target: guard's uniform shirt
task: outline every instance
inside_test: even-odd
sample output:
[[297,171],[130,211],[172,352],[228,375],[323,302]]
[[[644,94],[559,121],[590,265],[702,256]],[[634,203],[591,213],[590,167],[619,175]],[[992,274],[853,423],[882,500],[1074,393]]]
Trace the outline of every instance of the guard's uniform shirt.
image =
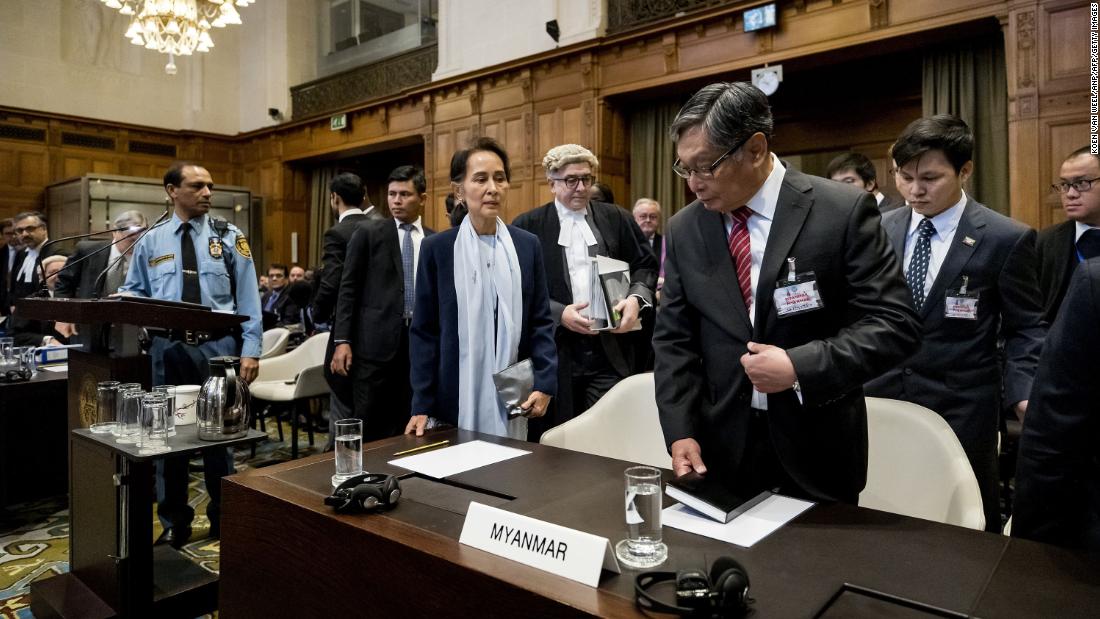
[[[210,215],[205,215],[191,219],[190,240],[194,245],[197,260],[202,303],[217,311],[230,312],[249,316],[243,324],[243,345],[239,356],[260,358],[262,345],[262,319],[256,272],[248,241],[238,228],[226,222],[227,231],[221,236],[213,226]],[[182,295],[184,275],[181,252],[181,227],[183,223],[174,213],[170,221],[148,232],[135,248],[126,280],[119,292],[160,299],[179,301]]]

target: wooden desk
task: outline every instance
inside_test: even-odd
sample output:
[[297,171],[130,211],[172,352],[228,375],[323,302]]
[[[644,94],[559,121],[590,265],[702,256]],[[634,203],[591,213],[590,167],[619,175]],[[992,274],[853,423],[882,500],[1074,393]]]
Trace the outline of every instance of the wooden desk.
[[[641,616],[634,604],[633,570],[619,576],[605,573],[597,590],[458,544],[466,501],[474,499],[520,513],[608,537],[613,543],[624,537],[622,498],[625,462],[451,429],[418,439],[399,437],[369,444],[364,451],[364,467],[373,472],[408,473],[385,464],[399,450],[448,437],[454,443],[478,438],[531,450],[531,454],[448,478],[451,486],[416,478],[402,481],[403,497],[397,508],[385,514],[337,516],[321,501],[331,490],[332,454],[326,454],[228,477],[224,482],[219,613],[225,618],[266,617],[295,613],[310,616],[480,616],[487,613],[505,616]],[[989,608],[989,616],[1046,616],[1043,599],[1030,604],[998,604],[995,595],[1023,597],[1026,591],[1013,578],[1026,578],[1036,549],[1051,557],[1044,583],[1050,600],[1073,600],[1061,608],[1100,608],[1100,565],[1053,548],[937,523],[843,505],[818,505],[752,548],[745,549],[665,527],[670,558],[663,570],[708,566],[717,556],[731,555],[743,564],[750,574],[757,617],[814,616],[846,582],[962,615]],[[1077,571],[1067,571],[1061,561],[1076,561]]]
[[0,383],[0,508],[45,497],[65,494],[68,490],[68,454],[66,396],[67,373],[41,370],[34,378],[27,382]]

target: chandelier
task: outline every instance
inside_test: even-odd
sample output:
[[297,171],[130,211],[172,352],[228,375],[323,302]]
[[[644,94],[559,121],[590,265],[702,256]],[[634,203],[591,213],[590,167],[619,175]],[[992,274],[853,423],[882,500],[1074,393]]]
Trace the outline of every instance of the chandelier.
[[121,14],[132,18],[125,34],[132,44],[170,55],[166,71],[170,74],[175,74],[174,56],[188,56],[195,52],[208,52],[214,45],[209,29],[241,24],[241,19],[236,7],[246,7],[256,0],[101,0],[108,8],[117,9]]

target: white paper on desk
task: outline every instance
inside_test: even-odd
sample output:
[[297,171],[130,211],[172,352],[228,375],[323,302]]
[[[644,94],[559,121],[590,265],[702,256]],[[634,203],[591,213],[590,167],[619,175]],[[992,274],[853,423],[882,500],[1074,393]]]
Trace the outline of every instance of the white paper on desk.
[[778,495],[774,495],[727,523],[720,523],[680,503],[662,510],[662,523],[666,526],[745,547],[750,547],[800,514],[815,503]]
[[476,440],[440,449],[432,450],[425,453],[408,456],[389,461],[388,464],[404,468],[433,478],[440,479],[530,453],[527,451],[479,440]]
[[65,364],[58,365],[42,366],[38,367],[38,370],[42,371],[59,372],[68,372],[68,367],[67,363]]

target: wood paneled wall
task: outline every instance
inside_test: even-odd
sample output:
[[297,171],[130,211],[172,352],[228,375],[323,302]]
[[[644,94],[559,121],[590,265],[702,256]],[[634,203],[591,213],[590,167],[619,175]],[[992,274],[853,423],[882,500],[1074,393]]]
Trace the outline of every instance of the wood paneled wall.
[[[38,142],[0,137],[0,216],[41,204],[45,185],[91,171],[158,177],[171,158],[127,151],[130,139],[176,144],[179,156],[205,162],[218,182],[247,186],[264,199],[264,243],[268,260],[290,259],[290,232],[298,231],[302,243],[308,237],[309,171],[317,159],[422,142],[431,203],[425,215],[427,225],[443,229],[451,153],[477,134],[500,139],[512,157],[512,185],[506,212],[508,219],[550,199],[540,157],[553,145],[574,141],[592,147],[602,162],[601,176],[618,195],[629,195],[629,131],[616,96],[671,87],[682,89],[764,64],[858,51],[864,56],[898,38],[919,33],[932,36],[946,27],[997,18],[1004,28],[1009,81],[1011,201],[1012,215],[1035,227],[1059,220],[1058,205],[1046,189],[1066,153],[1087,141],[1088,57],[1088,3],[1081,0],[788,0],[780,2],[780,30],[744,33],[739,10],[753,2],[735,2],[692,16],[565,48],[465,76],[437,82],[396,96],[347,110],[348,129],[330,132],[327,117],[295,122],[234,137],[172,132],[0,109],[0,124],[45,129],[47,138]],[[114,138],[114,149],[99,150],[61,144],[63,130]],[[913,115],[914,103],[910,97],[875,121],[874,126],[891,126],[901,121],[889,115]],[[829,127],[812,126],[784,131],[798,145]],[[891,136],[870,131],[864,143],[879,146]]]

